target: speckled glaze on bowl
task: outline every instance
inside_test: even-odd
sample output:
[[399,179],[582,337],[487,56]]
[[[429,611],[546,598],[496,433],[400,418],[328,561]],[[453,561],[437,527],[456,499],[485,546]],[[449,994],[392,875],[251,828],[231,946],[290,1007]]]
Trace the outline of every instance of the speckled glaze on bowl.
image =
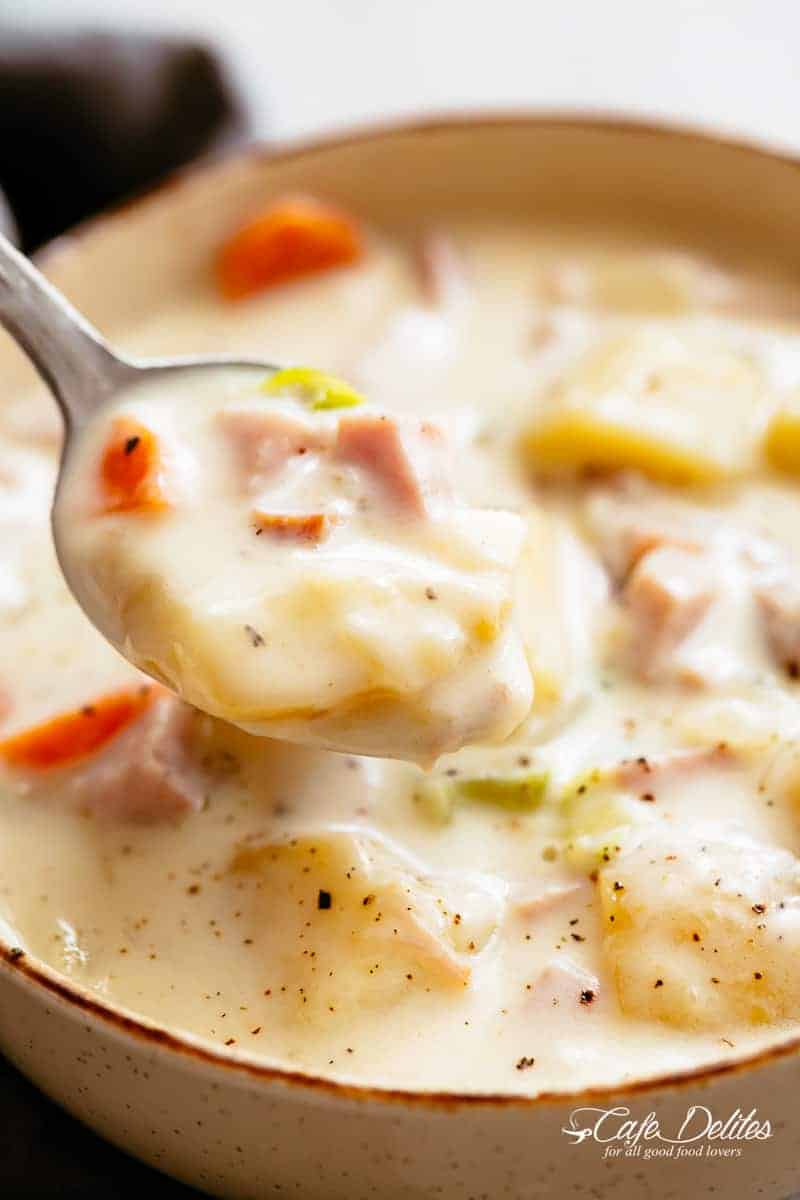
[[[347,1086],[281,1070],[111,1008],[0,938],[0,1048],[43,1090],[112,1141],[156,1166],[215,1195],[237,1197],[297,1196],[311,1200],[381,1200],[607,1197],[623,1200],[768,1197],[781,1200],[800,1189],[800,1111],[795,1100],[800,1084],[800,1038],[744,1062],[615,1090],[536,1098],[404,1093]],[[777,281],[800,282],[800,164],[766,150],[685,131],[608,119],[516,115],[441,120],[366,132],[277,153],[257,149],[175,178],[153,194],[89,225],[50,248],[42,258],[50,275],[103,330],[124,345],[126,327],[146,308],[205,279],[212,250],[236,221],[274,192],[306,188],[335,198],[372,220],[398,226],[459,208],[496,215],[526,213],[531,219],[647,229],[765,270]],[[626,1108],[635,1122],[655,1113],[665,1134],[674,1134],[692,1104],[705,1106],[718,1121],[754,1109],[773,1135],[765,1140],[700,1140],[700,1155],[647,1158],[645,1141],[637,1152],[612,1157],[593,1137],[580,1142],[563,1132],[576,1108]],[[0,345],[0,376],[6,389],[22,384],[29,370],[5,338]]]

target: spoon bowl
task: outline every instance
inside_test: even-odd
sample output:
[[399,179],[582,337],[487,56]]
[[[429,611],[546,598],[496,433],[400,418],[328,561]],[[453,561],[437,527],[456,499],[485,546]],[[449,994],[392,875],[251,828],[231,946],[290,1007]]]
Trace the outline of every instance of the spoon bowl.
[[234,356],[132,360],[117,356],[95,329],[5,240],[0,245],[0,320],[29,356],[61,408],[66,430],[51,518],[57,558],[72,594],[96,628],[132,664],[202,711],[252,733],[348,753],[400,758],[426,765],[474,740],[501,741],[513,732],[530,710],[534,686],[511,604],[513,572],[524,540],[524,521],[518,513],[469,506],[452,483],[450,444],[439,425],[374,409],[346,383],[307,366],[283,370],[262,361]]
[[62,414],[65,430],[62,465],[73,433],[102,407],[128,388],[171,373],[222,367],[230,368],[241,367],[263,369],[268,375],[280,369],[262,360],[234,355],[205,355],[133,360],[116,354],[101,335],[5,236],[0,233],[0,323],[18,343],[49,388]]
[[[4,235],[0,234],[0,324],[12,335],[49,388],[62,414],[65,434],[54,495],[53,512],[57,503],[65,465],[78,432],[104,407],[128,389],[169,376],[218,369],[263,370],[268,376],[280,369],[262,360],[232,355],[177,356],[135,360],[116,354],[101,335]],[[54,524],[53,533],[55,549],[61,570],[76,600],[81,603],[79,592],[75,585]]]

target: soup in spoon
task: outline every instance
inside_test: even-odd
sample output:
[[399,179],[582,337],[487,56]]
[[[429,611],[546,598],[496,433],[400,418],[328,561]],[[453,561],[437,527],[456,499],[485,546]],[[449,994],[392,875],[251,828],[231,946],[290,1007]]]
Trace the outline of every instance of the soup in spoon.
[[525,535],[524,520],[514,512],[476,507],[458,496],[453,479],[453,452],[443,423],[374,407],[343,382],[310,369],[287,369],[274,374],[225,367],[139,385],[105,408],[81,432],[69,453],[53,517],[61,563],[74,592],[101,632],[133,663],[200,709],[256,733],[341,750],[429,762],[474,740],[502,741],[525,718],[532,698],[531,676],[513,617],[512,578]]

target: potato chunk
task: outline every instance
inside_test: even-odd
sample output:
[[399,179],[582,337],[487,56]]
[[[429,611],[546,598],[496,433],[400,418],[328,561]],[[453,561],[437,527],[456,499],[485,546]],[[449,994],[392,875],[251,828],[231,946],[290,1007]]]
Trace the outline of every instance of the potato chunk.
[[412,995],[435,990],[458,993],[469,984],[473,959],[490,942],[504,903],[503,885],[490,878],[431,878],[389,843],[364,831],[338,827],[279,841],[241,847],[233,863],[233,870],[256,884],[256,942],[263,940],[272,994],[292,1000],[288,1018],[327,1023],[354,1018],[355,1011],[374,1006],[382,1011]]
[[800,862],[788,852],[741,837],[723,841],[652,837],[642,841],[600,871],[599,884],[605,932],[604,951],[613,974],[621,1008],[629,1016],[654,1019],[685,1029],[725,1030],[736,1024],[754,1026],[797,1017],[800,1012]]
[[709,263],[680,252],[667,249],[644,251],[640,248],[629,251],[616,247],[611,252],[599,253],[588,262],[569,260],[560,261],[546,278],[546,298],[561,304],[569,304],[621,313],[681,315],[699,307],[707,307],[727,298],[730,286],[726,277]]
[[563,469],[636,469],[659,481],[674,484],[706,484],[746,472],[755,462],[759,432],[765,422],[765,390],[760,373],[746,357],[724,347],[702,343],[656,327],[645,328],[595,347],[556,383],[524,435],[523,446],[535,469],[547,471]]
[[789,403],[775,414],[768,428],[765,441],[765,453],[772,465],[785,472],[800,476],[800,393],[794,395]]

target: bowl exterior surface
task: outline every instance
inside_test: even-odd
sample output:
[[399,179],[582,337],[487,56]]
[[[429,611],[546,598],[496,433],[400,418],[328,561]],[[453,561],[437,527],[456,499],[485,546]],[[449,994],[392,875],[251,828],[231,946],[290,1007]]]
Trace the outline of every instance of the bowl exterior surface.
[[[742,1067],[687,1081],[536,1102],[381,1095],[264,1070],[107,1012],[96,1002],[76,999],[68,984],[7,949],[0,966],[0,1048],[44,1091],[113,1142],[177,1177],[215,1195],[235,1197],[299,1196],[307,1200],[422,1200],[525,1200],[536,1197],[659,1200],[719,1196],[781,1200],[800,1190],[799,1053],[790,1049]],[[763,151],[686,133],[619,122],[522,116],[443,122],[379,131],[272,156],[258,150],[178,178],[153,196],[101,219],[51,247],[43,257],[49,274],[104,332],[125,345],[125,330],[147,309],[206,281],[213,251],[230,229],[274,193],[307,190],[329,196],[388,227],[408,228],[421,211],[431,220],[454,209],[526,216],[541,221],[605,223],[652,233],[768,267],[775,276],[800,278],[800,167]],[[0,374],[6,388],[27,384],[31,370],[5,337],[0,342]],[[673,1141],[694,1104],[692,1131],[715,1119],[728,1129],[676,1148]],[[766,1137],[732,1136],[750,1110]],[[625,1120],[634,1121],[628,1143],[617,1136]]]

